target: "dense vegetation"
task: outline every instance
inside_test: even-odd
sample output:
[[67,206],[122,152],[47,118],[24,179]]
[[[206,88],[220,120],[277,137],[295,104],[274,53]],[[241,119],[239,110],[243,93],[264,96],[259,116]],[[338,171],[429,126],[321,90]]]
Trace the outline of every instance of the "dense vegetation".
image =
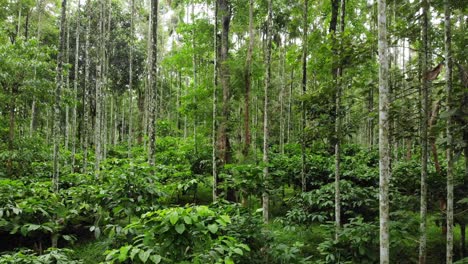
[[341,0],[296,1],[282,0],[188,0],[184,1],[86,0],[0,0],[0,263],[282,263],[468,263],[465,228],[468,223],[468,99],[467,1]]

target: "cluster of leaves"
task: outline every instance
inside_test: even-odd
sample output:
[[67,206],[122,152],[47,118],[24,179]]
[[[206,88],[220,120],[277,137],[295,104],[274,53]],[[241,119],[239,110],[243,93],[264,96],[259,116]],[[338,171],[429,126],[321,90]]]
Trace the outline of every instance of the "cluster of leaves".
[[83,262],[72,258],[73,251],[70,249],[64,249],[50,248],[40,255],[35,254],[32,250],[21,250],[17,252],[12,253],[8,253],[0,255],[0,264],[14,264],[18,263],[27,264],[42,264],[59,263],[76,264],[82,264]]
[[124,246],[107,252],[106,263],[122,263],[130,259],[134,263],[145,263],[149,261],[156,263],[171,261],[198,263],[208,262],[213,263],[234,263],[234,260],[240,257],[250,250],[248,246],[238,241],[235,237],[227,235],[227,226],[232,222],[229,216],[215,211],[205,206],[195,206],[191,207],[176,207],[154,211],[143,214],[139,220],[128,225],[122,229],[116,229],[115,226],[110,226],[110,236],[123,240]]
[[[334,225],[323,225],[323,228],[329,231],[330,235],[317,247],[324,258],[321,263],[376,263],[379,259],[379,225],[377,221],[366,221],[361,217],[350,219],[350,222],[344,225],[338,234],[337,239],[331,234],[336,231]],[[417,238],[418,223],[417,218],[402,211],[398,211],[391,214],[394,220],[390,225],[390,238],[392,259],[404,259],[409,261],[408,263],[417,262],[417,250],[414,242]]]

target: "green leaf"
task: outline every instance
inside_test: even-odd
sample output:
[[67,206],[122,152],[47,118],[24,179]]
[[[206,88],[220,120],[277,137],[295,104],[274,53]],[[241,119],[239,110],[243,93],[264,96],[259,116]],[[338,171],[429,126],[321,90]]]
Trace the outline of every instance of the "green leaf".
[[140,249],[135,247],[133,248],[132,249],[130,255],[130,259],[133,261],[134,258],[137,253],[139,253]]
[[171,224],[174,225],[176,224],[179,218],[179,216],[177,212],[173,212],[170,216],[169,219]]
[[218,230],[218,226],[215,224],[211,224],[207,226],[208,230],[212,233],[215,234]]
[[243,251],[239,248],[234,248],[233,250],[236,254],[241,255],[243,255]]
[[27,229],[28,233],[29,231],[33,231],[38,229],[42,226],[34,224],[30,224]]
[[192,219],[188,216],[184,216],[184,219],[185,223],[189,225],[192,224]]
[[126,260],[128,253],[128,252],[132,246],[130,245],[126,246],[120,248],[120,253],[118,259],[122,262]]
[[219,217],[224,220],[224,222],[228,223],[232,223],[231,222],[229,215],[222,215]]
[[179,224],[175,226],[175,231],[176,229],[177,233],[182,234],[185,230],[185,226],[182,222],[181,224]]
[[150,259],[153,263],[157,264],[161,262],[162,258],[160,255],[152,255],[150,258]]
[[227,256],[226,258],[225,256],[224,263],[227,264],[234,264],[234,262],[231,258]]
[[150,249],[146,251],[141,250],[138,255],[140,259],[143,263],[146,263],[150,255],[153,250],[151,249]]

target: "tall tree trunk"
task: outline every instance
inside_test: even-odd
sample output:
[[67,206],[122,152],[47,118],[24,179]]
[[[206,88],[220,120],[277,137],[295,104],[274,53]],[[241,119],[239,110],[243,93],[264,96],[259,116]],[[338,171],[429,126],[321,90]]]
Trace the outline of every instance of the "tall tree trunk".
[[158,37],[157,33],[158,21],[158,4],[159,0],[151,1],[151,38],[150,61],[151,59],[148,82],[148,87],[150,91],[149,110],[149,125],[148,123],[149,133],[148,160],[151,167],[155,165],[156,133],[157,96],[158,80],[158,63],[157,59],[158,55],[157,53]]
[[78,85],[79,77],[78,79],[79,71],[79,60],[80,28],[80,0],[78,0],[77,13],[76,38],[75,36],[75,52],[74,75],[74,83],[73,98],[74,96],[73,107],[72,140],[72,173],[74,170],[75,162],[76,148],[77,124],[77,117],[78,89]]
[[[65,107],[65,142],[64,146],[67,151],[69,150],[69,138],[70,134],[69,117],[69,104],[70,103],[66,102]],[[68,66],[69,63],[70,53],[70,28],[68,20],[66,22],[66,39],[65,58],[65,62]],[[70,76],[67,72],[66,79],[65,85],[66,83],[65,95],[69,94],[70,88]],[[67,16],[69,16],[70,12],[68,9],[68,13]]]
[[340,171],[341,139],[342,129],[341,125],[342,121],[341,97],[342,91],[342,82],[343,68],[341,55],[342,51],[342,39],[344,35],[345,23],[345,0],[341,0],[341,8],[340,31],[340,36],[338,41],[337,54],[337,58],[338,62],[336,70],[336,77],[335,112],[335,135],[336,139],[335,144],[335,216],[336,236],[336,240],[338,240],[338,237],[341,226],[341,205],[340,182]]
[[244,143],[243,154],[245,158],[248,155],[251,143],[250,120],[250,96],[252,77],[252,57],[254,45],[253,15],[253,11],[254,7],[253,4],[253,0],[249,0],[249,44],[247,54],[245,76],[245,87],[244,110]]
[[[213,52],[214,56],[213,57],[214,64],[213,65],[213,83],[212,106],[212,179],[213,183],[212,192],[212,196],[213,202],[217,200],[218,194],[218,186],[217,163],[217,153],[216,149],[217,147],[216,142],[217,120],[217,89],[218,83],[217,79],[218,73],[218,40],[217,36],[218,26],[218,2],[214,0],[214,20],[213,43],[214,41]],[[180,130],[179,118],[177,118],[178,122],[177,121],[178,127]],[[179,107],[179,95],[177,98],[177,104]],[[180,91],[180,84],[178,87],[178,94]]]
[[7,161],[7,173],[9,177],[13,176],[13,158],[12,160],[14,147],[15,131],[15,126],[16,118],[15,114],[16,102],[16,94],[18,89],[15,84],[11,88],[11,98],[9,106],[9,128],[8,149],[10,153],[10,154]]
[[288,96],[287,119],[287,125],[286,142],[289,143],[291,139],[291,124],[292,104],[292,98],[294,79],[294,67],[292,64],[291,69],[290,80]]
[[431,115],[428,125],[428,141],[430,145],[433,158],[434,164],[437,174],[437,175],[441,175],[442,172],[438,156],[436,141],[436,132],[434,127],[437,123],[437,118],[440,106],[440,100],[439,100],[434,103],[434,104]]
[[[451,264],[453,261],[453,239],[454,217],[454,193],[453,170],[453,134],[452,127],[453,123],[452,116],[449,116],[447,120],[447,126],[446,130],[447,136],[447,205],[447,228],[446,251],[446,263]],[[452,110],[452,62],[451,39],[451,10],[448,0],[444,0],[445,26],[445,43],[446,73],[445,77],[446,79],[447,107],[447,111],[449,114]]]
[[421,65],[423,74],[421,92],[421,106],[422,110],[421,115],[421,181],[420,214],[420,236],[419,259],[420,264],[426,264],[427,224],[427,178],[428,168],[427,164],[428,158],[428,100],[429,102],[428,89],[429,81],[424,76],[428,69],[427,63],[428,59],[428,17],[427,13],[429,10],[429,5],[428,0],[421,0],[421,4],[423,9],[422,20],[422,41],[423,49],[422,47]]
[[263,191],[262,198],[263,218],[265,223],[268,223],[269,219],[269,172],[268,168],[269,156],[269,148],[268,146],[269,142],[268,119],[268,91],[271,85],[271,56],[272,42],[271,38],[272,24],[272,0],[268,0],[268,16],[266,34],[266,43],[267,47],[265,60],[266,70],[265,74],[264,97],[264,124],[263,131],[264,135],[263,142],[263,161],[264,165],[263,172],[265,190]]
[[104,67],[104,54],[105,29],[104,2],[106,0],[100,0],[99,4],[100,8],[99,12],[100,14],[98,24],[99,29],[98,46],[98,57],[96,65],[96,75],[95,98],[95,123],[94,127],[95,163],[95,167],[94,169],[97,177],[99,176],[100,162],[102,158],[102,123],[102,102],[103,104],[102,95],[103,83],[104,73],[103,75]]
[[281,55],[280,62],[281,64],[279,72],[280,78],[280,91],[278,100],[280,105],[279,126],[280,130],[279,132],[279,136],[280,154],[284,154],[285,135],[284,126],[285,128],[284,110],[285,78],[285,61],[286,45],[286,41],[284,41],[281,48]]
[[386,0],[378,0],[378,36],[379,70],[379,170],[380,174],[379,187],[379,208],[380,230],[380,264],[389,264],[389,206],[389,180],[391,175],[390,168],[389,128],[389,110],[390,104],[389,97],[388,76],[389,72],[388,65],[387,35],[386,16]]
[[129,63],[129,85],[128,89],[129,99],[129,116],[128,121],[129,127],[127,145],[128,143],[128,158],[132,157],[132,139],[133,135],[132,130],[133,121],[132,123],[133,109],[133,60],[134,38],[134,15],[135,11],[134,0],[131,0],[131,11],[130,34],[130,40]]
[[54,146],[53,153],[53,190],[58,193],[59,185],[59,162],[60,132],[60,106],[61,92],[63,84],[63,69],[64,53],[66,33],[66,8],[67,2],[66,0],[62,0],[61,11],[60,29],[59,46],[57,59],[56,78],[55,98],[54,103],[54,113],[53,118],[54,122],[53,137]]
[[[90,109],[90,66],[91,66],[89,54],[90,40],[90,35],[91,19],[88,15],[87,22],[85,30],[85,80],[83,88],[83,101],[82,99],[83,105],[83,167],[82,172],[85,173],[87,169],[88,159],[88,151],[90,128],[90,121],[89,123]],[[86,11],[90,11],[90,0],[87,0],[86,5]]]
[[[218,142],[218,155],[221,167],[222,166],[231,162],[231,149],[229,135],[228,125],[230,113],[230,106],[229,102],[230,98],[230,77],[229,68],[227,61],[229,54],[229,35],[231,16],[230,0],[217,0],[218,2],[219,15],[221,16],[221,35],[220,42],[219,65],[219,72],[222,90],[222,103],[221,116],[219,125]],[[227,200],[234,200],[234,194],[232,189],[228,188],[226,196]],[[218,178],[218,183],[222,180]]]
[[[308,30],[308,0],[304,0],[303,24],[303,28],[302,53],[302,96],[304,97],[307,89],[307,56],[308,36],[307,38]],[[301,120],[301,183],[302,191],[305,192],[307,188],[306,175],[306,148],[305,143],[306,113],[304,98],[301,99],[301,115],[302,113]]]
[[[196,49],[195,26],[192,32],[192,43],[193,55],[192,59],[193,75],[193,91],[194,89],[193,103],[196,107],[197,103],[196,96],[196,89],[198,88],[197,67],[196,53]],[[194,152],[196,156],[198,150],[197,145],[197,112],[196,110],[194,111],[193,122]],[[194,8],[195,4],[194,4],[193,0],[192,0],[191,11],[191,16],[192,24],[195,25],[195,17]]]

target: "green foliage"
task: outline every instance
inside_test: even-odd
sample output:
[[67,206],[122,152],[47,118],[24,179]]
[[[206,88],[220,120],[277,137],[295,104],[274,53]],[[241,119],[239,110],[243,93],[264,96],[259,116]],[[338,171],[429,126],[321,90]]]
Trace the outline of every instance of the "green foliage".
[[18,263],[23,264],[48,264],[52,263],[63,264],[81,264],[84,262],[72,258],[73,250],[69,249],[64,249],[50,248],[44,252],[44,254],[37,255],[33,251],[29,250],[23,250],[16,252],[4,254],[0,254],[0,264],[16,264]]
[[207,261],[219,263],[235,263],[232,261],[250,250],[248,246],[239,242],[233,237],[225,235],[227,225],[232,222],[228,215],[217,213],[205,206],[184,207],[177,207],[159,210],[143,214],[139,221],[131,223],[117,233],[113,231],[109,235],[130,239],[129,244],[107,252],[106,263],[123,262],[129,259],[135,263],[145,263],[149,260],[153,263],[172,261],[193,261],[193,263],[202,263]]

